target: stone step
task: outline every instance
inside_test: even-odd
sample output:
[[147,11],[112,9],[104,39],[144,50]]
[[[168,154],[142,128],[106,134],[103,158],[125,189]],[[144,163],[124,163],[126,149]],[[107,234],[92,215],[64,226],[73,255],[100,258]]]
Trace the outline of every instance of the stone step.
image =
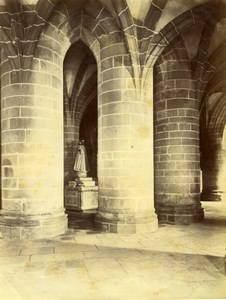
[[[83,183],[85,187],[92,187],[97,186],[97,181],[90,177],[86,177],[88,178],[79,178],[79,180]],[[68,187],[75,187],[77,186],[77,182],[75,181],[69,181],[68,183]]]

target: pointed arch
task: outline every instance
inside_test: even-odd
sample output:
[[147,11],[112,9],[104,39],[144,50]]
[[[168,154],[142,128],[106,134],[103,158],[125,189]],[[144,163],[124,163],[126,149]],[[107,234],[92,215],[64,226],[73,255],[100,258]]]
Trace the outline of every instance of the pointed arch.
[[160,32],[155,34],[150,42],[154,45],[150,50],[152,51],[147,53],[147,57],[145,67],[143,73],[143,79],[144,81],[149,71],[155,63],[157,59],[165,48],[172,43],[173,40],[179,36],[181,32],[185,31],[193,25],[200,21],[206,24],[212,24],[212,26],[215,26],[217,19],[214,13],[213,8],[209,9],[210,7],[206,4],[204,4],[193,8],[183,13],[167,24]]

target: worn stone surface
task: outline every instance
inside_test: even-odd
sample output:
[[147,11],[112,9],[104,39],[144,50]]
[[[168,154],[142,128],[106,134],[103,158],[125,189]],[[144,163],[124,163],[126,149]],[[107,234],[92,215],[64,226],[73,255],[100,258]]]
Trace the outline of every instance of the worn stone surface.
[[205,222],[184,226],[175,226],[169,225],[161,226],[157,231],[150,233],[141,233],[133,235],[125,234],[103,233],[94,230],[90,227],[85,230],[70,229],[66,234],[50,239],[23,241],[0,240],[0,297],[7,300],[49,299],[67,299],[79,299],[83,300],[92,299],[135,299],[149,300],[154,299],[224,299],[226,294],[226,280],[224,267],[225,243],[225,213],[221,204],[215,202],[214,204],[204,203],[207,218]]

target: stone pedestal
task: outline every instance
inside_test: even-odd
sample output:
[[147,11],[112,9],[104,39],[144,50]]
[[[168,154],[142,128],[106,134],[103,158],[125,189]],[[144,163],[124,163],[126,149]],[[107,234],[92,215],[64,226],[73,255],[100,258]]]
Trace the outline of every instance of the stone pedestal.
[[85,177],[83,178],[78,178],[77,180],[68,182],[68,186],[65,187],[65,206],[67,211],[81,211],[93,209],[97,209],[98,205],[98,187],[95,180],[92,179],[94,178],[89,177]]

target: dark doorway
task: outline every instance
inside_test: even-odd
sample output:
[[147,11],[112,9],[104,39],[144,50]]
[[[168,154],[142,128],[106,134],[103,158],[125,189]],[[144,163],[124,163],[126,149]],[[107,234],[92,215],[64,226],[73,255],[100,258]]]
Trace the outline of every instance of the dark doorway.
[[92,178],[97,178],[97,154],[98,150],[97,141],[97,99],[93,99],[88,105],[82,117],[80,127],[79,135],[80,139],[85,141],[85,145],[87,152],[88,159],[90,168],[89,176],[94,177]]

